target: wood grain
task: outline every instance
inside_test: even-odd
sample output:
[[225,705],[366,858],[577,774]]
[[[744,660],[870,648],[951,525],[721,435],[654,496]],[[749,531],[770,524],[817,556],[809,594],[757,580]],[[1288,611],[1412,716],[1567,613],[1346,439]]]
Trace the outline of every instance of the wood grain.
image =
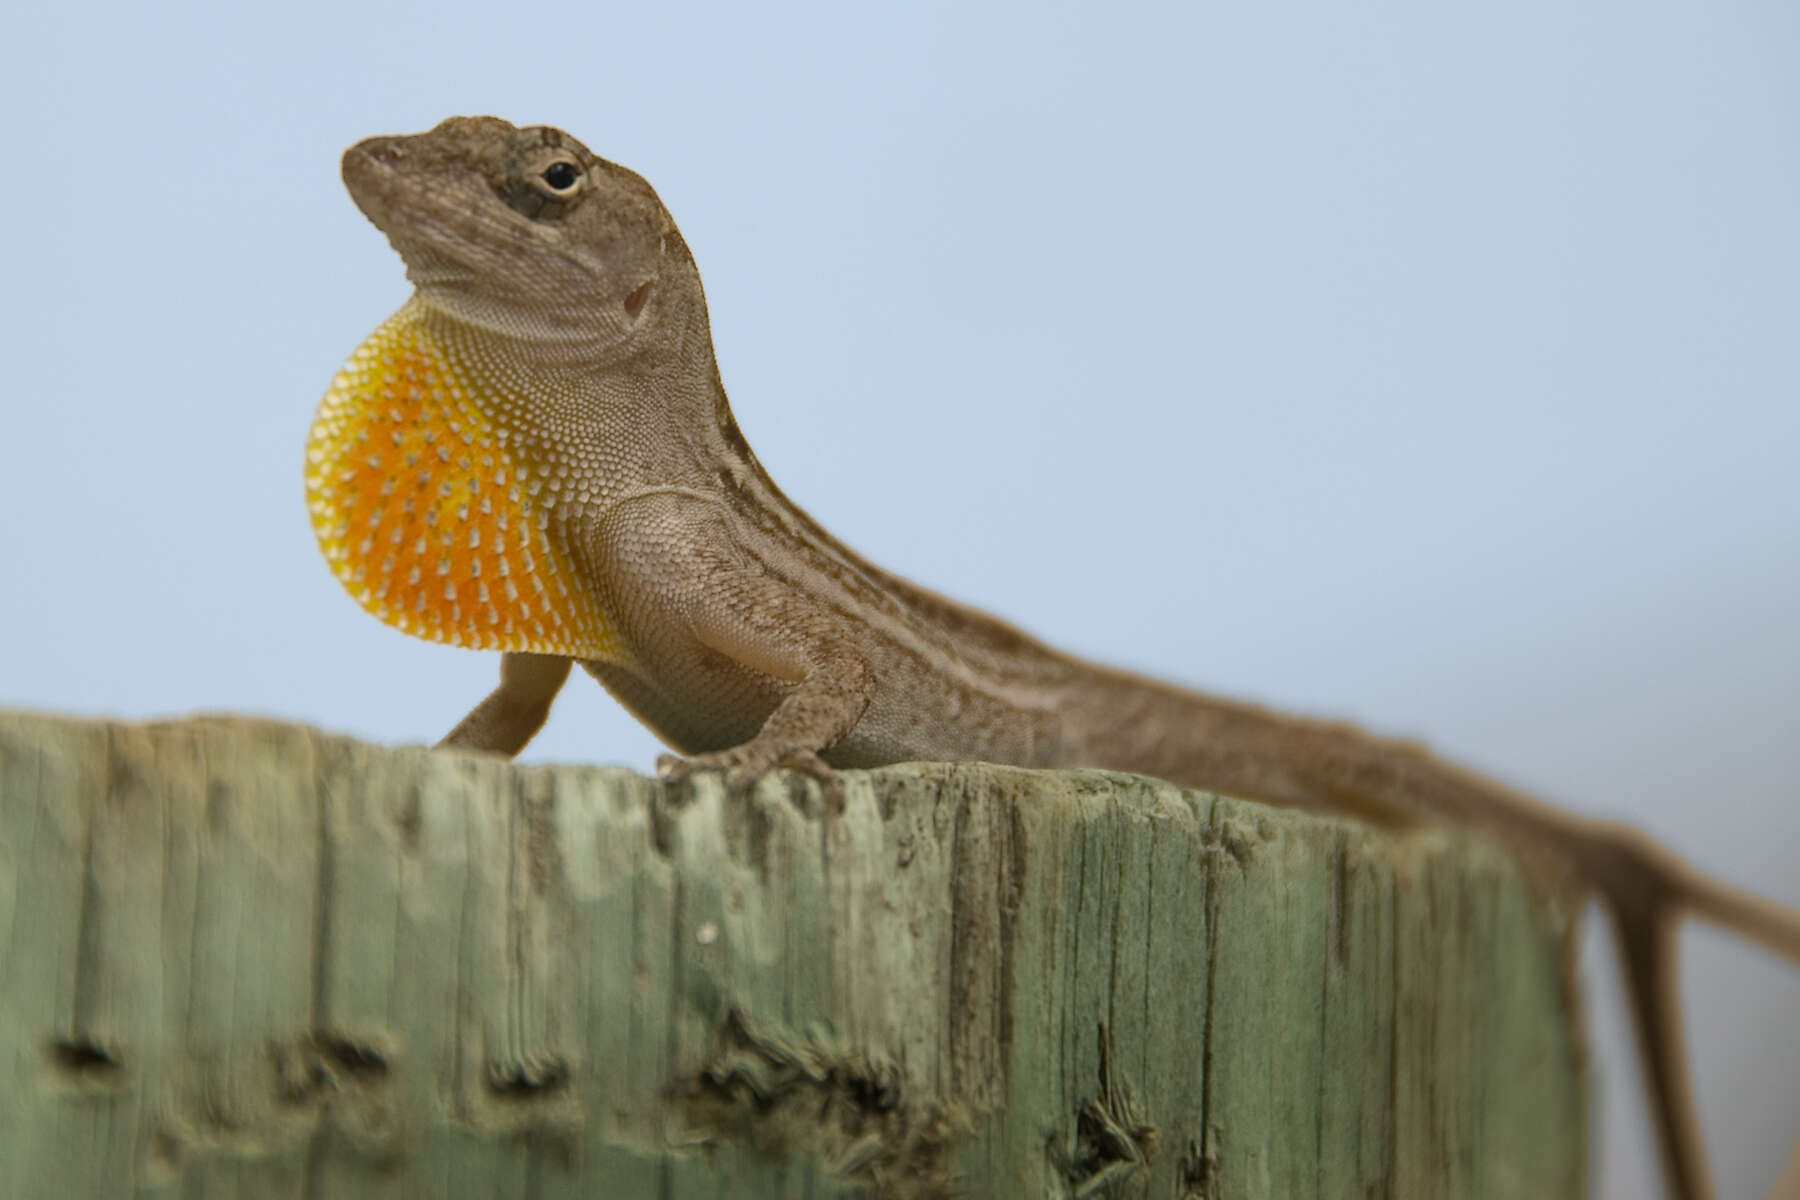
[[620,769],[540,766],[369,745],[291,725],[231,718],[129,725],[0,712],[0,1191],[9,1196],[401,1197],[1290,1196],[1578,1197],[1584,1192],[1585,1110],[1579,1004],[1570,973],[1571,905],[1491,848],[1439,834],[1398,836],[1114,774],[926,764],[847,774],[845,811],[830,814],[812,782],[781,775],[734,801],[711,779],[670,787]]

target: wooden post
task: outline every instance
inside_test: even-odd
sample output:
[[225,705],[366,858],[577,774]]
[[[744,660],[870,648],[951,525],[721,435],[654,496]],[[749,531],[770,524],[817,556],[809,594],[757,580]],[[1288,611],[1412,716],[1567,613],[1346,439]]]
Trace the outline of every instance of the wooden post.
[[1578,1197],[1584,1192],[1584,1093],[1570,903],[1490,848],[1438,834],[1399,837],[1115,774],[922,764],[847,775],[844,811],[831,813],[812,782],[783,776],[734,801],[713,780],[675,789],[617,768],[539,767],[365,744],[279,723],[209,718],[140,727],[0,712],[0,1194],[13,1197],[839,1197]]

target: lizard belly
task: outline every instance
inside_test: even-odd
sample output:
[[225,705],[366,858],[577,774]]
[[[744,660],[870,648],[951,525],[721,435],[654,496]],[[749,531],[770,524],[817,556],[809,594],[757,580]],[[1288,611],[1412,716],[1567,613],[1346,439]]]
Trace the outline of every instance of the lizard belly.
[[361,606],[390,625],[425,639],[471,648],[611,659],[618,653],[617,639],[594,598],[571,584],[572,566],[549,536],[550,514],[535,503],[517,448],[408,304],[366,339],[339,371],[321,403],[308,437],[306,487],[313,530],[334,575]]
[[586,660],[581,664],[619,703],[669,747],[685,755],[727,749],[752,739],[781,697],[773,682],[745,674],[721,680],[727,698],[745,701],[739,707],[720,703],[717,688],[704,694],[671,692],[659,686],[649,675],[614,662]]

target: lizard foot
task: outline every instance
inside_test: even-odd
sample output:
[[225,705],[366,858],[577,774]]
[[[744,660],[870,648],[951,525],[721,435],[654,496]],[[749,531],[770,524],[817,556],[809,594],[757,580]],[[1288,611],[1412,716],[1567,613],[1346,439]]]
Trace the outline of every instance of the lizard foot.
[[658,776],[665,780],[680,781],[702,773],[723,772],[728,793],[734,797],[745,797],[761,778],[776,769],[786,768],[803,773],[819,782],[831,811],[840,814],[845,805],[842,779],[816,751],[762,746],[753,741],[737,747],[685,757],[669,754],[658,756],[655,765]]

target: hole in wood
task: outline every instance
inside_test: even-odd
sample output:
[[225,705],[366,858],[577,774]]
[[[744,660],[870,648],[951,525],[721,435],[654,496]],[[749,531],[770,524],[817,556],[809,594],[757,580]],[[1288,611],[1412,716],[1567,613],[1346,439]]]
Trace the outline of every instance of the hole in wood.
[[493,1094],[506,1098],[527,1099],[558,1091],[568,1084],[571,1072],[565,1059],[556,1057],[542,1061],[506,1064],[490,1063],[487,1074],[487,1086]]
[[110,1074],[122,1070],[123,1064],[117,1054],[94,1040],[82,1038],[57,1038],[50,1041],[48,1049],[52,1062],[65,1071],[89,1076]]

